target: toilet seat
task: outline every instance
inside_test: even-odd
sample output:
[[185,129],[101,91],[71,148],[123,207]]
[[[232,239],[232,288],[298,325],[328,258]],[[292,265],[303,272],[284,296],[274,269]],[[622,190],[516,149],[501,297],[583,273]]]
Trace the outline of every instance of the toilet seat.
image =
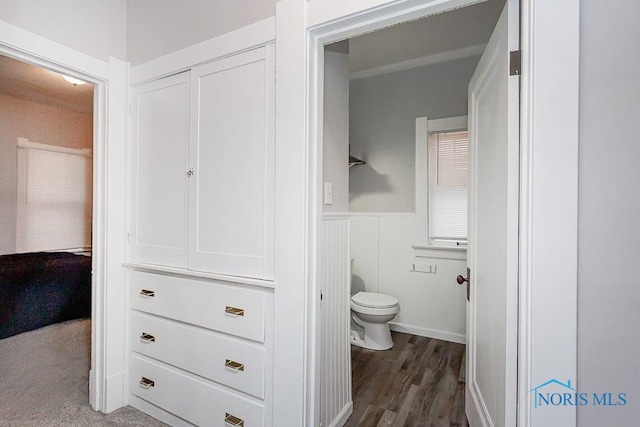
[[354,312],[370,315],[375,315],[382,316],[396,314],[400,311],[399,303],[397,299],[391,296],[377,293],[365,292],[360,292],[351,297],[350,307]]
[[383,294],[378,293],[366,292],[359,292],[351,297],[351,301],[355,304],[359,306],[370,308],[392,308],[398,305],[399,301],[395,297]]

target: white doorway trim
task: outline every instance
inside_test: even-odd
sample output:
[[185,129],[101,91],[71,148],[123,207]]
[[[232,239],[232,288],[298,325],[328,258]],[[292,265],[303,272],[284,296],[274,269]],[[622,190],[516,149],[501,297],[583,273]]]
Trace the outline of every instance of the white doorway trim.
[[520,239],[518,377],[518,426],[576,425],[576,407],[533,408],[533,388],[553,378],[577,381],[577,316],[578,188],[580,1],[547,2],[539,0],[522,0],[520,17],[522,62],[521,89]]
[[[575,407],[556,408],[552,413],[534,412],[528,392],[539,383],[555,377],[577,379],[577,276],[578,154],[579,0],[571,0],[564,3],[521,0],[521,148],[519,289],[518,426],[576,425]],[[442,0],[362,0],[351,2],[336,0],[316,0],[306,3],[307,83],[307,109],[308,211],[306,317],[307,321],[306,406],[307,425],[316,425],[318,418],[317,368],[318,288],[317,230],[320,219],[322,131],[323,45],[379,28],[478,1]]]
[[[308,62],[308,124],[307,131],[308,139],[309,190],[308,204],[309,214],[307,250],[308,280],[309,284],[307,298],[308,339],[307,390],[308,394],[307,409],[307,425],[318,425],[320,419],[319,415],[320,395],[319,390],[321,370],[320,365],[320,309],[319,286],[321,278],[318,230],[321,226],[322,214],[323,130],[324,83],[324,45],[330,43],[350,38],[367,32],[479,2],[478,0],[404,1],[396,1],[368,9],[354,11],[353,4],[348,2],[322,1],[308,2],[307,12]],[[348,16],[336,16],[336,12],[344,9],[344,3],[348,3]]]
[[103,412],[109,412],[125,405],[124,378],[126,370],[124,328],[125,311],[124,284],[121,262],[124,251],[124,167],[125,127],[126,63],[112,57],[105,62],[0,20],[0,54],[79,78],[94,84],[94,105],[93,148],[94,152],[92,258],[92,324],[90,390],[90,403],[93,409]]

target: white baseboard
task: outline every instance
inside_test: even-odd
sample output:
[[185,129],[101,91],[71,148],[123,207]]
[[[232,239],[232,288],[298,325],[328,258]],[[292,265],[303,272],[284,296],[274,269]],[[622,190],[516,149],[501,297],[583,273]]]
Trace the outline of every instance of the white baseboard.
[[393,322],[389,322],[390,329],[393,331],[407,333],[415,335],[438,339],[458,343],[466,344],[466,336],[462,334],[436,330]]
[[125,373],[121,372],[106,379],[106,391],[104,412],[109,413],[126,405],[124,383],[125,385]]
[[353,411],[353,402],[350,400],[336,417],[329,425],[329,427],[342,427],[346,422],[352,413]]

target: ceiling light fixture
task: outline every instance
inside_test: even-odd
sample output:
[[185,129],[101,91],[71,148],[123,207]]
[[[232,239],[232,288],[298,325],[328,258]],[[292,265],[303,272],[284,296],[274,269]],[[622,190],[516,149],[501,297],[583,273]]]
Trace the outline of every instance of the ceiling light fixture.
[[85,84],[86,82],[82,80],[72,77],[65,75],[61,75],[63,79],[74,86],[77,86]]

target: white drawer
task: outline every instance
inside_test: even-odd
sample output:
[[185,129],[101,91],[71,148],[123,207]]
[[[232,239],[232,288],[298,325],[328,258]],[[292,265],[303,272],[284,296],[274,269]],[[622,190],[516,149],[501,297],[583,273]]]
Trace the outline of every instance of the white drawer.
[[132,312],[130,321],[131,339],[131,349],[137,352],[260,398],[264,398],[265,370],[265,350],[262,346],[230,337],[140,313]]
[[261,342],[264,342],[264,335],[266,296],[264,292],[221,284],[210,281],[175,277],[130,270],[130,303],[132,308],[142,311],[178,320],[211,329]]
[[[131,393],[173,414],[199,426],[229,427],[235,425],[247,427],[264,426],[265,409],[264,405],[190,377],[172,369],[136,356],[132,355],[130,363],[130,389]],[[150,383],[146,388],[140,384],[145,378]]]

